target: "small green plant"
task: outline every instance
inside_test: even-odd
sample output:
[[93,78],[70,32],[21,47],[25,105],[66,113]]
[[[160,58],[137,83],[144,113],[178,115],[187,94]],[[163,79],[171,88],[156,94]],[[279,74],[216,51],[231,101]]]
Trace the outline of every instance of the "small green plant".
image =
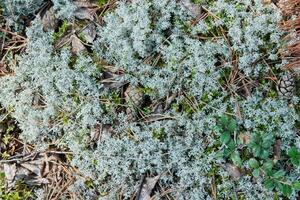
[[58,31],[53,33],[54,40],[56,40],[60,38],[67,30],[69,26],[69,25],[68,21],[65,20],[59,28]]
[[109,0],[98,0],[97,3],[98,7],[99,5],[100,7],[105,5],[108,1]]
[[3,200],[25,200],[30,199],[31,195],[32,197],[32,193],[31,191],[26,185],[23,181],[18,181],[14,187],[9,191],[10,192],[6,191],[5,182],[5,176],[4,172],[0,172],[0,199]]
[[241,165],[242,164],[242,160],[239,153],[236,148],[237,147],[236,143],[234,139],[234,133],[237,129],[237,125],[236,121],[232,118],[226,115],[222,115],[218,121],[218,125],[215,127],[215,131],[220,135],[220,138],[219,138],[222,144],[222,146],[225,146],[223,150],[223,156],[226,158],[230,158],[230,159],[233,163],[237,165]]
[[266,159],[269,157],[272,147],[272,146],[274,143],[274,138],[273,134],[265,134],[262,132],[257,132],[259,133],[254,133],[248,146],[250,150],[253,154],[256,157],[263,158],[261,159]]
[[[238,149],[236,143],[234,139],[234,135],[237,130],[237,124],[235,120],[227,115],[224,115],[219,118],[215,131],[219,136],[220,143],[222,144],[222,154],[223,158],[231,160],[236,166],[242,166],[247,158],[241,156],[245,150],[248,152],[250,157],[247,162],[249,167],[251,171],[252,176],[256,178],[262,177],[265,188],[272,191],[275,190],[279,192],[284,196],[288,197],[295,191],[300,190],[300,181],[293,181],[288,172],[285,168],[278,164],[278,166],[270,159],[272,147],[274,146],[274,134],[264,134],[264,132],[254,132],[248,145],[247,144],[245,149]],[[300,166],[300,153],[296,147],[292,147],[287,153],[290,161],[295,166]]]
[[[252,158],[248,160],[248,164],[250,168],[252,171],[252,175],[257,178],[259,177],[263,177],[265,187],[270,190],[275,190],[282,193],[283,195],[288,197],[292,194],[293,190],[298,191],[300,190],[300,181],[293,181],[289,180],[291,179],[288,173],[285,169],[281,167],[275,166],[275,163],[270,159],[264,159],[258,160],[254,158]],[[296,147],[292,147],[288,152],[288,156],[289,156],[291,161],[295,166],[299,166],[300,154]]]
[[300,165],[300,153],[296,147],[292,147],[288,152],[288,155],[292,164],[297,167],[298,166]]

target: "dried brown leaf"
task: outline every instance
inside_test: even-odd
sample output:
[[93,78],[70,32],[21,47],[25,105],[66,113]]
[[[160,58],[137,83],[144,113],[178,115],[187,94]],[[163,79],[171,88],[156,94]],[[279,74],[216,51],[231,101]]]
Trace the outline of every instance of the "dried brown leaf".
[[42,164],[40,161],[33,161],[31,162],[21,163],[21,166],[26,169],[30,171],[30,172],[36,174],[34,175],[40,176],[40,171]]
[[91,1],[85,0],[76,0],[73,2],[76,7],[79,8],[83,7],[84,8],[93,8],[98,6],[89,2]]
[[51,7],[48,11],[47,10],[42,18],[42,21],[43,27],[46,31],[50,30],[54,30],[57,27],[58,21],[55,16],[55,12],[53,7]]
[[85,50],[86,50],[85,46],[83,45],[81,41],[76,35],[72,35],[71,38],[72,53],[73,53],[77,55],[78,55]]
[[58,39],[58,41],[54,44],[56,45],[54,45],[56,49],[59,49],[66,45],[68,45],[72,42],[71,38],[73,34],[74,33],[70,33]]
[[91,9],[85,8],[78,8],[75,12],[74,14],[76,18],[80,19],[84,19],[93,20],[93,15],[90,10]]
[[14,180],[17,172],[17,168],[15,163],[13,164],[4,164],[4,170],[3,168],[5,176],[7,184],[8,184],[8,187],[10,187],[14,184]]
[[78,1],[74,1],[74,3],[77,8],[74,13],[75,17],[79,19],[87,19],[92,21],[94,19],[93,15],[95,14],[97,6],[95,4],[91,4],[89,1],[77,0]]
[[193,15],[196,17],[201,15],[202,11],[201,7],[199,5],[195,4],[190,0],[181,0],[183,6],[187,8],[191,13]]
[[281,155],[281,143],[282,143],[280,139],[277,139],[275,142],[273,149],[274,156],[273,161],[276,163],[279,159],[280,161]]
[[230,163],[226,163],[225,165],[225,169],[228,173],[232,179],[236,181],[240,179],[242,175],[242,173],[241,169],[237,166]]
[[242,133],[238,136],[239,138],[242,142],[242,143],[246,145],[247,144],[249,144],[251,138],[250,137],[249,133]]
[[89,143],[93,143],[99,139],[102,129],[102,124],[96,124],[95,126],[91,128],[90,133],[90,139]]
[[94,40],[96,36],[96,26],[92,23],[90,23],[82,32],[83,35],[85,40],[86,40],[87,43],[93,43]]
[[138,195],[136,199],[139,200],[150,200],[151,198],[151,194],[153,189],[157,183],[157,182],[160,178],[160,175],[157,175],[157,176],[150,178],[146,178],[143,183]]

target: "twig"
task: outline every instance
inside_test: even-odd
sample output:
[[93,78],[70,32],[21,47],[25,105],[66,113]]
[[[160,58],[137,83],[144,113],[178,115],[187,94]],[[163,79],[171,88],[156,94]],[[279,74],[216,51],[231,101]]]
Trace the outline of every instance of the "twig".
[[28,39],[27,38],[22,36],[18,34],[7,30],[2,28],[0,28],[0,31],[7,33],[8,33],[15,36],[23,39],[27,41]]

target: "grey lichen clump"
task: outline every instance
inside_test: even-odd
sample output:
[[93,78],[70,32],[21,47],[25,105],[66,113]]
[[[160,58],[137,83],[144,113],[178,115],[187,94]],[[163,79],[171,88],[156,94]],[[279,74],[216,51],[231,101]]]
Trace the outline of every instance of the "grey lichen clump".
[[[2,6],[4,10],[3,14],[6,20],[8,26],[9,26],[15,31],[21,32],[36,16],[41,10],[45,6],[49,3],[45,0],[3,0],[3,2],[0,2],[0,6]],[[60,19],[69,19],[73,16],[73,12],[74,12],[76,8],[70,0],[52,0],[54,11],[55,9],[55,15]]]
[[[229,199],[238,196],[242,199],[273,199],[275,185],[269,191],[265,186],[265,178],[273,180],[269,172],[253,178],[248,161],[252,158],[260,159],[260,165],[272,159],[273,144],[280,138],[282,151],[287,152],[291,146],[300,147],[300,141],[296,131],[296,123],[299,118],[292,103],[297,103],[297,97],[291,97],[290,101],[275,94],[272,83],[265,80],[270,70],[275,69],[280,71],[281,64],[278,55],[282,33],[277,26],[281,15],[269,5],[264,5],[259,0],[208,1],[199,12],[192,12],[181,1],[157,0],[119,1],[117,8],[105,16],[103,26],[99,27],[97,40],[93,45],[93,53],[75,56],[68,49],[54,50],[52,32],[44,32],[38,17],[27,32],[29,42],[26,52],[20,56],[14,74],[0,79],[0,103],[12,112],[12,116],[17,120],[22,131],[21,135],[26,141],[35,143],[59,140],[74,153],[72,164],[79,169],[80,173],[93,181],[93,187],[89,187],[80,179],[72,186],[75,192],[87,199],[96,195],[100,198],[115,199],[121,194],[128,199],[136,192],[143,176],[160,176],[157,197],[163,199],[159,191],[170,187],[170,197],[181,199]],[[286,179],[280,182],[296,182],[299,167],[290,168]],[[257,83],[251,91],[241,92],[243,80],[252,80]],[[287,166],[279,161],[272,163],[271,170],[277,170]],[[241,76],[233,80],[228,80],[234,71]],[[295,198],[298,194],[294,191],[287,194],[291,198]],[[228,166],[239,171],[234,176]],[[91,138],[91,132],[98,132],[98,137]],[[279,190],[278,195],[286,195],[286,191]],[[100,61],[100,66],[95,64],[94,60]],[[156,102],[160,109],[153,108]],[[115,72],[123,72],[118,77]],[[268,65],[276,61],[277,65]]]
[[13,115],[17,120],[22,130],[22,136],[29,142],[36,142],[45,139],[55,139],[64,132],[70,129],[79,130],[82,128],[85,130],[90,126],[95,124],[103,112],[99,100],[102,86],[96,80],[99,75],[99,70],[92,62],[91,58],[82,55],[74,60],[69,50],[66,49],[56,53],[53,48],[52,42],[53,38],[51,33],[44,32],[40,20],[37,19],[27,33],[29,43],[25,54],[20,57],[13,76],[1,78],[1,104],[14,110]]

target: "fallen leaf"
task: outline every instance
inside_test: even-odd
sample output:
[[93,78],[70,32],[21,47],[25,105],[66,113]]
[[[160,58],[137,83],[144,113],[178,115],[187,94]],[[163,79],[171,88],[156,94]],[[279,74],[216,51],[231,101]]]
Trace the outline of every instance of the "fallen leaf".
[[139,192],[138,193],[136,200],[150,200],[151,198],[150,194],[151,196],[152,191],[155,186],[157,182],[160,178],[160,175],[157,175],[157,176],[150,178],[146,178],[144,179]]
[[31,174],[33,173],[31,172],[27,169],[22,167],[18,167],[17,170],[16,177],[15,175],[15,180],[25,180],[25,181],[30,179],[32,178]]
[[48,11],[47,10],[42,18],[42,21],[43,27],[46,31],[50,30],[54,30],[57,27],[58,21],[55,16],[55,12],[53,7],[51,7]]
[[150,105],[151,110],[153,114],[163,114],[164,109],[163,108],[163,103],[158,101],[154,102]]
[[26,169],[38,176],[40,175],[40,169],[42,165],[42,162],[40,161],[33,161],[31,162],[21,163],[21,166]]
[[246,145],[247,144],[249,144],[251,138],[250,138],[249,134],[245,133],[241,133],[240,135],[239,133],[239,137],[238,135],[239,139],[243,142],[242,143]]
[[76,35],[72,35],[71,38],[72,53],[76,54],[77,55],[84,51],[85,50],[86,50],[85,46],[83,45],[81,41]]
[[174,101],[178,95],[177,93],[173,93],[169,95],[168,96],[166,99],[166,101],[164,109],[167,110]]
[[14,180],[16,175],[17,169],[15,162],[14,164],[4,164],[4,172],[6,180],[8,187],[9,188],[11,188],[14,184]]
[[6,64],[0,61],[0,76],[3,76],[9,73],[9,70],[8,72]]
[[90,11],[89,9],[85,8],[78,8],[75,12],[74,14],[76,18],[81,19],[86,19],[93,20],[93,16]]
[[94,40],[96,36],[96,26],[92,23],[90,23],[82,32],[83,35],[85,40],[86,40],[87,43],[93,43]]
[[199,5],[195,4],[190,0],[181,0],[183,6],[187,8],[190,11],[192,15],[196,16],[200,16],[202,12],[201,9],[201,7]]
[[69,45],[71,42],[71,38],[73,34],[74,33],[70,33],[60,38],[56,41],[54,47],[56,48],[54,49],[59,49],[66,45]]
[[95,14],[97,6],[87,1],[77,0],[79,1],[74,1],[74,4],[77,8],[74,13],[75,17],[79,19],[87,19],[92,21],[94,19],[93,15]]
[[225,169],[228,173],[232,179],[236,181],[240,179],[242,175],[242,172],[240,168],[239,167],[234,165],[230,163],[226,163],[225,165]]
[[95,143],[99,138],[102,131],[102,124],[97,124],[91,128],[90,133],[90,137],[89,144],[91,145]]
[[275,142],[273,149],[274,155],[274,157],[273,160],[275,164],[279,159],[280,161],[281,155],[281,143],[282,143],[280,139],[277,139]]

